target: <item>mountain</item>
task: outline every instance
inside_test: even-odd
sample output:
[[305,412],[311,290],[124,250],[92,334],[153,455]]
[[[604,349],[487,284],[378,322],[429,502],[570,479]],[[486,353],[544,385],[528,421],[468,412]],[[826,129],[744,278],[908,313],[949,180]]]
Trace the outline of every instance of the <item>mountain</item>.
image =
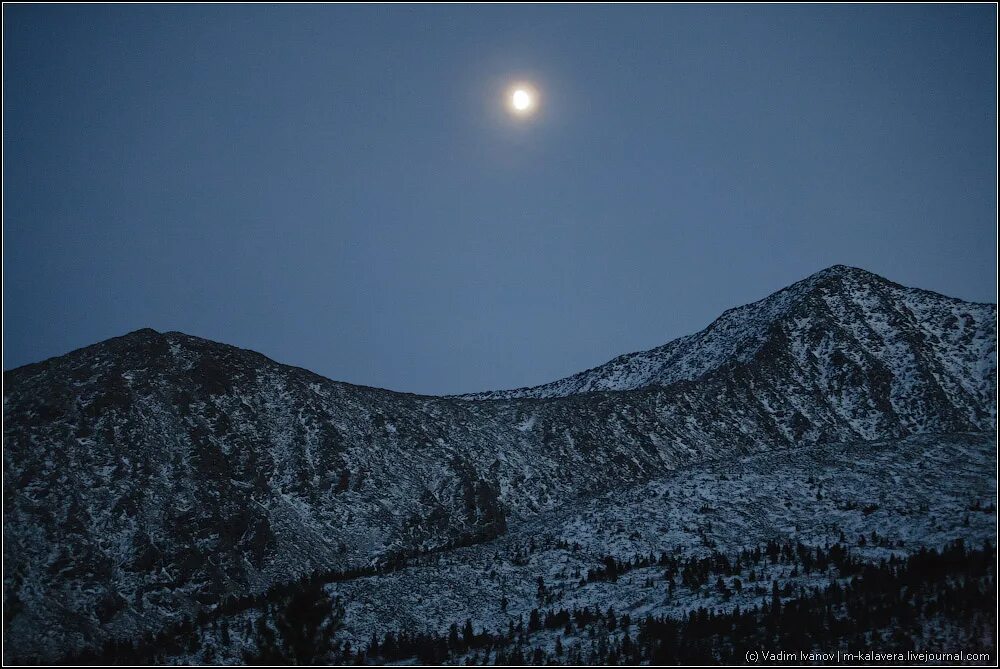
[[[538,577],[546,584],[545,603],[555,609],[586,607],[643,615],[652,613],[680,618],[701,606],[727,608],[753,606],[761,597],[749,591],[727,599],[705,588],[678,588],[667,597],[659,564],[641,565],[617,580],[581,579],[605,564],[608,556],[625,563],[667,550],[676,559],[739,555],[741,550],[783,537],[818,547],[850,542],[856,555],[874,561],[914,551],[921,545],[942,546],[960,538],[977,547],[995,539],[995,442],[991,435],[922,435],[881,442],[841,443],[762,453],[738,459],[725,459],[688,466],[641,485],[607,493],[558,511],[538,515],[493,542],[468,546],[435,557],[433,569],[420,562],[395,572],[332,583],[332,593],[355,604],[344,623],[355,645],[368,640],[375,629],[382,635],[394,628],[418,627],[421,620],[442,620],[441,630],[470,618],[488,629],[505,629],[511,619],[528,618],[532,609],[539,606]],[[794,588],[815,586],[823,577],[802,570],[790,579]],[[786,584],[790,580],[788,564],[769,568]],[[874,533],[883,539],[857,546],[858,537]],[[947,471],[950,475],[928,479],[927,472]],[[497,604],[502,595],[509,601],[504,611]]]
[[[975,420],[995,420],[995,403],[990,401],[995,367],[995,305],[968,303],[927,291],[904,287],[864,270],[837,265],[817,273],[758,302],[728,310],[704,330],[647,351],[622,355],[603,365],[554,382],[531,388],[479,393],[463,396],[472,399],[550,398],[588,392],[633,390],[653,385],[665,386],[681,381],[694,381],[733,365],[766,365],[797,378],[816,382],[817,392],[838,396],[843,386],[834,368],[872,377],[884,376],[890,385],[879,401],[892,405],[913,393],[956,399],[955,411],[976,414]],[[976,406],[987,406],[987,414],[977,415]]]
[[133,640],[212,612],[233,596],[256,597],[321,574],[372,576],[473,546],[497,547],[533,522],[577,509],[598,495],[640,489],[683,468],[795,449],[880,441],[907,444],[908,435],[996,432],[996,306],[969,303],[891,283],[866,271],[833,266],[759,302],[729,311],[700,333],[539,388],[456,397],[427,397],[339,383],[248,351],[173,332],[139,331],[4,374],[4,535],[6,660],[49,661],[117,639]]

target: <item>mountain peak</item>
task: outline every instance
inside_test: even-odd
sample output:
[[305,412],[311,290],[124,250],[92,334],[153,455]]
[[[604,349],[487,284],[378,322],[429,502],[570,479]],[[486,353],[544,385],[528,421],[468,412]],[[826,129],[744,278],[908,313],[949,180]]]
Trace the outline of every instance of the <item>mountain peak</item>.
[[[780,356],[792,356],[787,365],[812,365],[811,352],[820,347],[826,352],[852,349],[860,360],[879,358],[892,350],[899,377],[906,377],[905,361],[925,358],[929,352],[915,349],[923,342],[945,356],[944,349],[955,343],[976,348],[962,353],[966,357],[940,361],[942,365],[959,365],[955,375],[964,379],[977,376],[969,367],[995,342],[995,306],[969,303],[924,290],[910,289],[863,269],[840,264],[828,267],[758,301],[728,310],[703,330],[646,351],[622,355],[601,366],[541,386],[468,395],[474,399],[541,398],[602,391],[622,391],[694,380],[727,367],[772,364]],[[950,332],[958,321],[970,331]],[[954,337],[965,337],[962,342],[944,343]]]
[[850,286],[875,285],[903,287],[878,274],[861,268],[840,264],[836,264],[821,270],[792,285],[789,290],[801,286],[811,287],[819,285],[827,285],[831,282],[835,282]]
[[[527,522],[606,492],[637,486],[685,466],[796,447],[893,440],[916,434],[996,431],[996,309],[899,286],[839,265],[763,299],[725,313],[702,331],[542,387],[506,393],[512,401],[485,402],[405,395],[331,382],[243,349],[182,334],[143,329],[49,361],[5,373],[4,423],[6,600],[11,606],[3,650],[46,662],[117,638],[119,630],[150,638],[222,608],[221,602],[256,600],[271,609],[275,587],[321,574],[364,574],[359,570],[398,565],[409,556],[485,544],[516,528],[537,538],[539,526]],[[699,552],[703,548],[705,524],[690,522],[696,507],[655,494],[656,507],[678,509],[679,523],[697,528]],[[877,499],[852,477],[862,468],[848,472],[848,486],[866,500]],[[732,489],[734,498],[761,487],[756,476]],[[533,577],[517,588],[537,607]],[[610,524],[590,534],[621,540]],[[702,480],[684,474],[705,504]],[[818,488],[807,486],[810,508],[819,501]],[[863,471],[880,470],[884,460],[867,460]],[[846,508],[838,505],[828,507],[839,524]],[[461,564],[494,564],[491,556],[465,561]],[[674,541],[677,533],[661,526],[663,541]],[[706,515],[726,518],[712,503]],[[506,542],[520,553],[527,541]]]
[[862,276],[883,278],[878,275],[863,269],[842,264],[835,264],[813,274],[812,277],[829,276]]

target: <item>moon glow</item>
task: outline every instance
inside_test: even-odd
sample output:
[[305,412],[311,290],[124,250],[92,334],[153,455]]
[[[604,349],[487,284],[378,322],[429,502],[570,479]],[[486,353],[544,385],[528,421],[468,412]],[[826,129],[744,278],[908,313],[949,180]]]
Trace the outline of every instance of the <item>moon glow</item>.
[[525,111],[529,109],[532,103],[531,97],[529,93],[522,89],[517,89],[512,96],[512,103],[515,109],[519,111]]
[[527,117],[533,115],[537,109],[539,96],[538,93],[534,87],[525,83],[517,83],[508,88],[506,95],[506,105],[510,113],[518,117]]

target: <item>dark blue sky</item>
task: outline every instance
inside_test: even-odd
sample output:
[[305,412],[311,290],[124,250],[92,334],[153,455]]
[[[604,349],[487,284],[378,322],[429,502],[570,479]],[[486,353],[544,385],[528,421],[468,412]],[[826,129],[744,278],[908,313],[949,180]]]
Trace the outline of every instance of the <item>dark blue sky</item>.
[[[432,394],[542,383],[700,329],[726,308],[752,301],[833,263],[861,266],[903,283],[973,300],[996,301],[995,6],[464,6],[128,6],[7,6],[5,12],[4,368],[11,368],[145,326],[181,331],[253,349],[339,380]],[[514,79],[530,79],[545,96],[540,114],[528,123],[511,121],[499,96]]]

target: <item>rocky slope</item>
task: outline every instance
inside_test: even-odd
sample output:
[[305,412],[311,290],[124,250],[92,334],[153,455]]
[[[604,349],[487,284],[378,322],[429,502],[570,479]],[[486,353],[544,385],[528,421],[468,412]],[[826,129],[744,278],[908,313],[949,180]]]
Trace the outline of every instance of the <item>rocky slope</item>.
[[[779,537],[817,547],[848,541],[856,554],[872,561],[962,539],[974,547],[995,539],[996,457],[992,436],[968,435],[922,435],[894,441],[832,444],[694,464],[628,490],[611,492],[566,509],[537,516],[494,542],[463,548],[386,575],[330,584],[330,591],[347,603],[343,634],[358,648],[376,631],[381,635],[392,629],[429,630],[444,634],[449,626],[471,619],[489,631],[502,632],[542,604],[549,607],[613,609],[638,615],[684,616],[686,612],[703,606],[715,610],[758,605],[772,593],[748,590],[728,598],[711,588],[680,589],[668,597],[660,568],[651,565],[614,581],[581,582],[582,577],[601,566],[608,556],[624,562],[668,550],[675,557],[704,557],[716,552],[729,556]],[[874,532],[883,540],[858,546],[858,538]],[[818,578],[803,573],[798,584],[808,586]],[[927,477],[929,471],[949,471],[947,477]],[[538,577],[545,583],[545,597],[538,597]]]
[[312,572],[384,565],[412,555],[485,541],[513,530],[539,514],[573,506],[602,491],[627,490],[694,462],[817,444],[898,438],[914,433],[995,431],[996,309],[898,286],[868,273],[836,266],[752,305],[728,312],[704,332],[536,390],[510,392],[506,399],[424,397],[338,383],[247,351],[177,333],[141,331],[4,374],[5,613],[7,658],[49,659],[117,637],[130,638],[215,606],[224,595],[257,593]]
[[[812,382],[814,390],[834,400],[843,394],[843,375],[864,375],[888,386],[888,394],[881,398],[895,409],[911,411],[900,405],[918,394],[928,398],[945,396],[987,423],[995,419],[994,385],[996,305],[968,303],[924,290],[907,288],[866,271],[844,266],[831,267],[757,302],[730,310],[702,331],[648,351],[623,355],[601,366],[538,387],[466,395],[472,399],[546,398],[601,391],[618,391],[699,379],[734,364],[780,367],[800,382]],[[977,415],[977,406],[987,407],[987,414]]]
[[[621,639],[622,632],[599,626],[530,628],[534,612],[547,620],[557,611],[616,612],[638,621],[648,617],[684,620],[690,611],[730,612],[772,606],[773,582],[779,582],[786,603],[805,590],[852,583],[854,571],[806,564],[814,552],[840,547],[860,563],[879,565],[961,541],[972,550],[995,543],[996,455],[992,434],[918,435],[891,441],[828,444],[692,464],[638,486],[597,496],[580,504],[540,514],[491,541],[412,559],[403,567],[326,583],[322,589],[340,623],[328,645],[372,653],[371,640],[406,634],[449,636],[451,628],[464,629],[469,620],[476,633],[492,637],[494,649],[477,643],[473,652],[451,647],[450,663],[475,663],[472,656],[496,661],[500,647],[521,646],[527,658],[540,648],[551,661],[557,638],[567,654],[561,661],[591,654],[595,640]],[[145,643],[131,659],[139,663],[175,664],[240,663],[262,655],[261,621],[280,615],[282,597],[269,597],[226,609],[191,630],[172,629],[167,642]],[[908,642],[926,652],[962,647],[972,651],[990,650],[989,642],[968,637],[975,624],[945,631],[936,620],[923,639]],[[981,617],[989,630],[989,611],[976,606],[963,590],[961,616]],[[968,587],[955,564],[936,577]],[[892,650],[900,628],[889,624],[883,650]],[[342,654],[321,652],[318,661],[351,663]],[[774,545],[796,547],[797,557],[774,555]],[[772,559],[747,558],[747,552],[763,548]],[[696,561],[707,568],[703,571],[669,565]],[[827,639],[820,649],[857,647]],[[618,576],[601,574],[613,559]],[[907,610],[897,604],[894,611],[907,620]],[[995,580],[984,583],[986,593],[995,589]],[[949,471],[950,476],[927,476],[936,471]]]

